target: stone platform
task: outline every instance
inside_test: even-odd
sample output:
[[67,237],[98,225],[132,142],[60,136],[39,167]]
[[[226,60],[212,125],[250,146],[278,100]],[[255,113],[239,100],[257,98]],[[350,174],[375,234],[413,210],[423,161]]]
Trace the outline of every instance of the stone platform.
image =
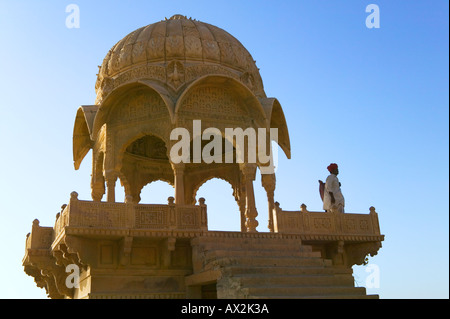
[[[69,203],[57,217],[54,227],[41,227],[38,220],[33,221],[32,232],[27,235],[25,256],[23,262],[25,272],[34,278],[37,286],[46,289],[49,298],[271,298],[377,298],[377,296],[367,296],[364,288],[354,286],[351,265],[362,263],[368,254],[376,254],[384,237],[379,232],[377,214],[373,208],[369,214],[342,214],[338,215],[322,212],[308,212],[305,207],[300,212],[283,212],[277,204],[274,211],[276,232],[232,232],[207,230],[207,209],[203,200],[197,205],[176,205],[170,197],[168,205],[152,205],[82,201],[73,193]],[[74,268],[79,272],[78,287],[66,283]]]

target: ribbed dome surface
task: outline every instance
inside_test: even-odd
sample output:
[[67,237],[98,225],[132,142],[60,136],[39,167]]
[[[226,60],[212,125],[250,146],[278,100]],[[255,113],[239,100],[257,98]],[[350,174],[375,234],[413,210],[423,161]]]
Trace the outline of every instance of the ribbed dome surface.
[[[227,32],[215,26],[179,15],[175,15],[170,18],[146,26],[133,31],[113,46],[105,58],[100,68],[96,85],[96,90],[101,87],[103,79],[116,77],[120,74],[140,65],[158,65],[171,68],[172,73],[174,67],[169,65],[172,60],[183,64],[183,67],[198,64],[215,64],[225,68],[239,77],[244,76],[244,82],[261,82],[259,72],[251,55],[239,41]],[[135,77],[139,76],[137,71]],[[179,68],[175,71],[180,72]]]

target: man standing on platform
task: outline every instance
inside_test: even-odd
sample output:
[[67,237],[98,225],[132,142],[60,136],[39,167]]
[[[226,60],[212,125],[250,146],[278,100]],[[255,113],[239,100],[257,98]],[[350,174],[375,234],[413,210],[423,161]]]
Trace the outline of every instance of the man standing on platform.
[[338,165],[332,162],[327,168],[330,174],[327,178],[323,188],[323,209],[328,212],[337,212],[344,213],[345,201],[340,188],[341,185],[337,177],[338,173],[339,175]]

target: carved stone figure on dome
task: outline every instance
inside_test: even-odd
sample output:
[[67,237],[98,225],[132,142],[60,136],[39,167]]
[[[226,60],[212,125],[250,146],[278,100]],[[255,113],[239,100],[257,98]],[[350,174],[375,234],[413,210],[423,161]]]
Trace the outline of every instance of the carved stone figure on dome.
[[342,194],[341,189],[341,184],[336,176],[339,174],[338,165],[332,162],[327,168],[330,174],[327,178],[325,183],[319,180],[320,186],[320,191],[323,202],[323,209],[328,212],[337,212],[344,213],[345,200]]

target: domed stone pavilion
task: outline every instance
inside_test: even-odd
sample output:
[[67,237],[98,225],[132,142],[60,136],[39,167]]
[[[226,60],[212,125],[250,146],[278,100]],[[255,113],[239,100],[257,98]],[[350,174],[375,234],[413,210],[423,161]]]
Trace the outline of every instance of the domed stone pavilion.
[[[304,204],[299,211],[283,211],[274,199],[275,180],[272,155],[272,141],[276,142],[290,159],[291,151],[288,129],[282,107],[277,99],[266,96],[259,70],[247,49],[234,37],[218,27],[180,15],[134,30],[112,47],[105,57],[97,75],[95,104],[80,106],[76,113],[73,137],[73,156],[75,169],[79,168],[85,156],[92,150],[91,200],[80,200],[76,192],[71,193],[68,205],[63,205],[53,227],[42,227],[36,219],[26,241],[26,251],[23,261],[25,272],[34,278],[38,287],[44,288],[50,298],[333,298],[368,298],[364,288],[354,287],[351,265],[363,263],[366,256],[376,254],[384,237],[380,232],[377,214],[372,206],[369,214],[349,214],[330,212],[309,212]],[[200,185],[213,178],[223,179],[231,185],[240,213],[241,226],[241,232],[209,231],[205,198],[196,198]],[[174,196],[168,198],[168,203],[141,203],[140,193],[144,186],[158,180],[166,181],[174,187]],[[267,194],[268,232],[259,232],[254,194],[254,181],[258,168],[261,172],[261,183]],[[125,202],[116,202],[115,191],[119,181],[124,190]],[[258,132],[254,140],[251,132]]]
[[[189,132],[193,131],[193,120],[200,120],[203,128],[214,127],[221,131],[225,142],[225,128],[278,129],[278,143],[290,158],[290,142],[284,114],[278,101],[265,95],[259,71],[251,55],[238,40],[225,31],[212,25],[175,15],[169,19],[143,27],[127,35],[108,52],[100,68],[96,84],[97,101],[95,105],[79,107],[75,123],[73,147],[75,168],[77,169],[88,151],[93,149],[92,200],[100,201],[106,189],[108,202],[114,202],[114,191],[117,178],[124,187],[126,197],[137,204],[140,200],[140,191],[147,184],[157,180],[166,181],[175,187],[175,204],[196,204],[196,191],[206,181],[215,177],[228,181],[232,186],[241,211],[243,230],[255,231],[257,225],[252,184],[258,163],[205,163],[194,159],[188,163],[174,163],[169,160],[169,151],[175,142],[169,138],[174,128],[186,128]],[[273,192],[275,185],[275,175],[263,177],[263,184],[269,196],[269,205],[273,208]],[[247,201],[251,205],[246,227],[245,213]]]

